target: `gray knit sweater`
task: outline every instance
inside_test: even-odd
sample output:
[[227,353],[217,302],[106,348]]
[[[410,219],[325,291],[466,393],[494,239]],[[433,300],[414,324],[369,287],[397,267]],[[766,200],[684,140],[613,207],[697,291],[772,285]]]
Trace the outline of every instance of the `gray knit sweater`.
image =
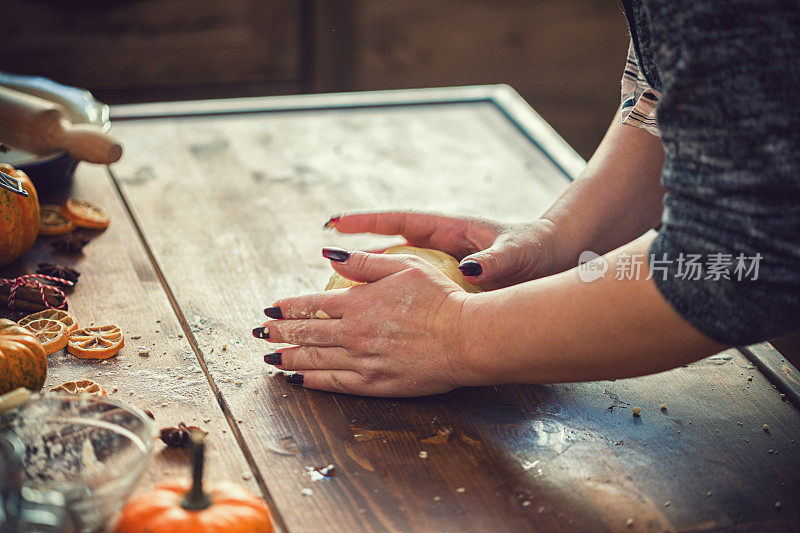
[[[638,64],[648,83],[661,94],[656,108],[658,125],[666,155],[661,181],[668,192],[665,196],[661,230],[650,248],[651,257],[663,261],[665,276],[653,275],[659,290],[676,311],[701,332],[722,343],[737,345],[752,343],[800,329],[800,1],[623,0]],[[703,257],[701,276],[686,276],[686,256]],[[749,276],[736,271],[737,257],[751,258]],[[718,272],[720,258],[732,260],[726,276]]]

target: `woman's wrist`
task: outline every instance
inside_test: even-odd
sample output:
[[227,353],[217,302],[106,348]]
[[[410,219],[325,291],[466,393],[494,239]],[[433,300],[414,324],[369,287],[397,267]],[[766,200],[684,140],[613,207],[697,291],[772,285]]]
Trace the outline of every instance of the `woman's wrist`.
[[497,364],[497,353],[503,349],[502,344],[503,340],[488,337],[486,329],[487,315],[492,307],[497,307],[492,292],[466,294],[459,314],[456,332],[457,378],[458,386],[483,386],[507,382]]
[[532,231],[536,233],[535,252],[539,255],[540,270],[535,278],[546,277],[573,267],[572,254],[569,249],[570,242],[562,237],[562,232],[558,223],[548,218],[542,217],[532,223]]

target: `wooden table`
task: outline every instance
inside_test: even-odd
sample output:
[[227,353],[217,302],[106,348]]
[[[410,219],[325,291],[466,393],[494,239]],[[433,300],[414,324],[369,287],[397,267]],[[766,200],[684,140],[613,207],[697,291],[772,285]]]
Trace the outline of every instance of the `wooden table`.
[[[81,164],[71,191],[44,193],[47,202],[73,195],[106,207],[113,222],[75,258],[53,254],[45,240],[1,274],[13,276],[33,271],[36,261],[53,256],[83,272],[69,306],[80,323],[119,323],[126,332],[127,346],[106,364],[84,362],[62,353],[51,356],[47,386],[85,376],[103,383],[116,398],[153,411],[159,426],[190,422],[210,430],[209,478],[229,478],[261,493],[274,510],[279,528],[290,531],[474,531],[601,530],[794,529],[800,527],[800,415],[790,401],[800,385],[796,372],[767,344],[727,352],[682,368],[645,378],[581,384],[487,387],[416,399],[372,399],[293,388],[262,360],[269,347],[249,333],[263,318],[262,309],[281,297],[320,290],[331,271],[319,251],[323,245],[359,247],[395,242],[388,238],[337,235],[320,229],[331,214],[355,209],[412,208],[490,216],[509,221],[529,220],[541,213],[584,163],[510,88],[502,86],[142,105],[114,108],[115,134],[125,143],[126,155],[112,170]],[[158,445],[140,490],[161,479],[186,472],[185,453]],[[317,483],[306,475],[306,467],[336,466],[334,479]],[[780,391],[752,363],[784,381]],[[149,347],[151,356],[139,357],[137,346]],[[642,407],[642,417],[632,417],[632,406]]]

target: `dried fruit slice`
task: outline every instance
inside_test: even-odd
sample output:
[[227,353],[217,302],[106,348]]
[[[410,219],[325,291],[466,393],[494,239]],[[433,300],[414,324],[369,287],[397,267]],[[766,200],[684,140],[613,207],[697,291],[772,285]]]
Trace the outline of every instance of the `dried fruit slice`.
[[105,229],[109,223],[109,218],[104,211],[100,208],[87,201],[71,198],[63,205],[62,214],[76,225],[80,227],[95,229]]
[[104,388],[95,381],[88,379],[78,379],[80,380],[68,381],[50,389],[51,392],[65,392],[75,394],[88,394],[98,396],[106,396],[107,394]]
[[60,321],[42,318],[28,322],[24,327],[33,333],[37,338],[44,349],[46,355],[50,355],[63,348],[67,345],[70,335],[66,325]]
[[40,206],[40,225],[39,234],[47,236],[60,235],[67,234],[75,229],[75,224],[65,216],[59,206],[50,204],[45,204]]
[[58,309],[46,309],[41,311],[28,315],[18,321],[19,325],[25,327],[32,322],[39,319],[45,319],[54,320],[63,323],[67,328],[68,333],[70,334],[78,329],[77,321],[66,311]]
[[67,346],[67,351],[79,358],[86,359],[106,359],[111,357],[117,353],[124,345],[124,337],[119,327],[115,325],[105,325],[78,329],[71,334]]

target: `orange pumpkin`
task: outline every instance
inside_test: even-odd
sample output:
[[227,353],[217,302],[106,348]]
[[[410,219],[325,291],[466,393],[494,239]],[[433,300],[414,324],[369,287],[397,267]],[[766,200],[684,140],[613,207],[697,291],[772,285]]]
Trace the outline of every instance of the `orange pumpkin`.
[[23,197],[4,189],[0,189],[0,266],[8,264],[30,249],[38,235],[40,219],[38,196],[36,190],[26,174],[6,164],[1,164],[0,170],[20,181],[24,190],[28,192],[29,197]]
[[270,511],[260,499],[242,487],[229,482],[217,482],[205,493],[202,485],[204,445],[201,432],[192,432],[191,438],[193,449],[193,482],[170,481],[158,485],[153,491],[134,498],[126,504],[114,529],[115,533],[174,533],[179,532],[212,533],[232,532],[239,533],[271,533],[273,529]]
[[29,331],[10,320],[0,318],[0,395],[4,394],[22,386],[37,393],[42,387],[46,378],[47,360],[44,349],[35,336]]

